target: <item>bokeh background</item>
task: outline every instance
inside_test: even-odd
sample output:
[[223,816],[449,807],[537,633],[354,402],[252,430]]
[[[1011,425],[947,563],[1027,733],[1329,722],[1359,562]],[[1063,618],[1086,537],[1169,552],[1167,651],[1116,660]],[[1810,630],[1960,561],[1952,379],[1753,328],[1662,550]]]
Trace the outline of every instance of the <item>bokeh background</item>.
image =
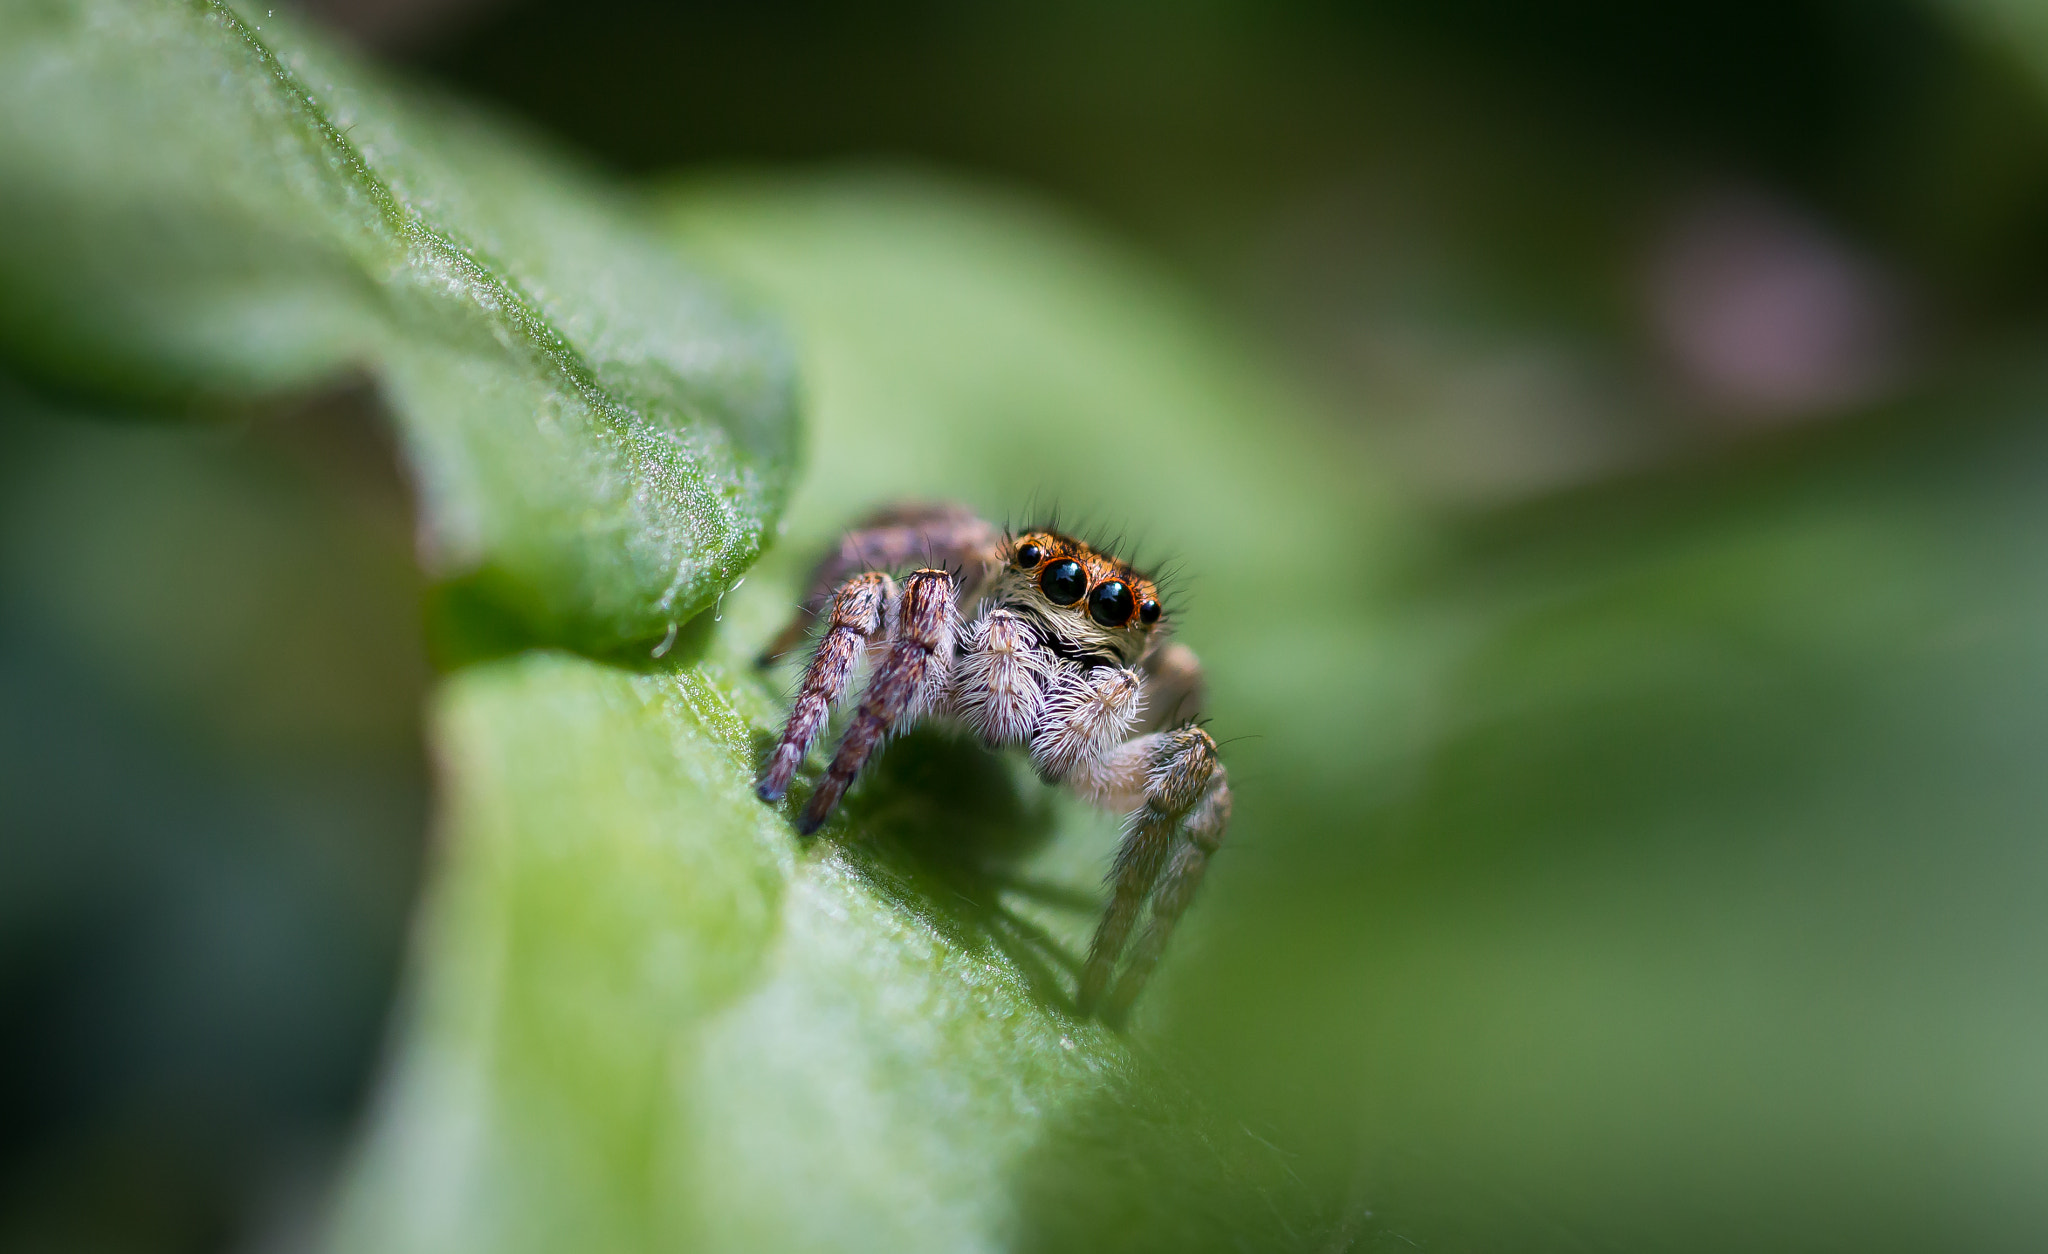
[[[290,11],[402,76],[484,107],[585,164],[655,193],[690,246],[794,326],[817,406],[810,468],[757,592],[857,506],[902,490],[949,491],[997,512],[1058,496],[1190,559],[1189,636],[1211,658],[1248,826],[1138,1035],[1264,1145],[1310,1202],[1275,1201],[1295,1248],[2037,1248],[2048,1239],[2048,771],[2048,378],[2048,35],[2023,3],[1435,2],[545,4],[509,0],[312,0]],[[0,1245],[21,1250],[309,1249],[385,1055],[433,804],[420,715],[436,667],[461,658],[416,567],[409,488],[367,384],[167,425],[0,361]],[[1014,426],[974,373],[980,335],[1076,356],[1113,397],[1121,363],[1228,342],[1272,399],[1197,399],[1106,427]],[[870,386],[896,354],[937,382],[916,395]],[[1062,396],[1016,373],[1016,418]],[[1243,538],[1186,551],[1177,517]],[[782,607],[772,596],[730,610],[758,634]]]

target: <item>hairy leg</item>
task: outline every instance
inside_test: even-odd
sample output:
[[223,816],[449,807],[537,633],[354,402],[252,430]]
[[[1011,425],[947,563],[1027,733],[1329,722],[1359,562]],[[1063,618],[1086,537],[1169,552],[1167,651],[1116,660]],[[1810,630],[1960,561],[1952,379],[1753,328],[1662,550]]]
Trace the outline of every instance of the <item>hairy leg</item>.
[[1110,877],[1112,899],[1097,927],[1078,989],[1077,1006],[1083,1016],[1093,1014],[1108,986],[1115,965],[1143,905],[1158,880],[1171,846],[1170,826],[1138,820],[1129,825],[1118,848]]
[[832,599],[831,620],[807,668],[780,739],[756,787],[762,799],[775,803],[785,794],[801,762],[825,724],[831,708],[844,695],[864,646],[886,632],[897,590],[893,580],[878,571],[856,576],[842,585]]
[[1104,1017],[1112,1022],[1121,1021],[1156,966],[1171,934],[1194,895],[1206,871],[1209,860],[1221,844],[1230,817],[1231,797],[1224,769],[1218,765],[1206,796],[1191,809],[1182,825],[1182,840],[1157,883],[1152,897],[1150,921],[1131,950],[1123,972],[1104,1008]]
[[958,569],[969,589],[979,584],[993,563],[1002,532],[958,504],[913,503],[891,506],[865,518],[844,535],[836,551],[824,558],[814,570],[798,613],[761,654],[756,663],[765,667],[797,646],[805,637],[808,622],[823,611],[835,588],[852,573],[867,570],[899,570],[914,563],[929,567]]
[[895,625],[886,654],[869,681],[859,707],[825,775],[797,823],[799,831],[808,835],[823,823],[888,732],[921,716],[943,695],[950,677],[958,615],[953,576],[945,570],[919,569],[903,579]]
[[1213,739],[1200,727],[1186,726],[1140,738],[1131,744],[1145,746],[1141,757],[1122,747],[1109,758],[1129,772],[1142,763],[1144,802],[1131,815],[1112,876],[1112,898],[1097,929],[1080,986],[1079,1007],[1090,1014],[1101,1001],[1147,897],[1154,896],[1154,917],[1136,956],[1145,959],[1145,971],[1134,970],[1118,985],[1118,1010],[1139,988],[1196,887],[1210,854],[1220,844],[1229,813],[1229,796]]
[[1071,788],[1084,800],[1103,809],[1128,816],[1144,805],[1147,794],[1147,781],[1155,760],[1169,751],[1173,736],[1172,732],[1151,732],[1113,746],[1108,752],[1076,764],[1061,781]]

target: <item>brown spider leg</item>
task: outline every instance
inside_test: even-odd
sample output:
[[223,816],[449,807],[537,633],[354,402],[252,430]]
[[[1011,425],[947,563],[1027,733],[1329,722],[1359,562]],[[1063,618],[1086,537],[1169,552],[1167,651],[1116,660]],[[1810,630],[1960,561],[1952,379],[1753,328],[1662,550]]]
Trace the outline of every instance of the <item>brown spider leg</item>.
[[895,631],[887,652],[869,682],[858,710],[836,752],[826,774],[806,806],[797,824],[799,832],[808,836],[824,822],[880,742],[897,724],[917,717],[943,692],[950,672],[958,614],[953,576],[944,570],[918,569],[903,580]]
[[869,516],[842,537],[838,550],[824,557],[813,571],[798,612],[757,658],[757,665],[767,666],[802,643],[810,620],[822,612],[835,588],[853,572],[868,570],[900,570],[914,562],[933,567],[960,567],[970,588],[977,585],[995,559],[1002,533],[960,505],[909,504],[890,507]]
[[1154,890],[1149,923],[1133,947],[1123,972],[1104,1009],[1104,1017],[1113,1023],[1123,1018],[1157,965],[1169,937],[1197,890],[1212,854],[1220,847],[1230,814],[1232,801],[1223,770],[1219,765],[1207,796],[1185,817],[1184,842],[1175,853]]
[[801,763],[828,718],[831,707],[844,695],[865,644],[884,630],[897,589],[887,575],[871,571],[848,580],[833,597],[831,619],[806,670],[781,737],[756,786],[759,797],[772,803],[783,798]]
[[1092,1013],[1101,1000],[1144,903],[1162,877],[1169,851],[1174,853],[1172,874],[1164,879],[1174,892],[1171,918],[1161,918],[1159,905],[1142,947],[1161,947],[1206,865],[1207,852],[1219,844],[1229,808],[1227,790],[1222,790],[1221,808],[1205,812],[1218,820],[1198,837],[1208,845],[1193,862],[1184,852],[1191,844],[1175,850],[1175,839],[1199,803],[1216,794],[1210,785],[1222,776],[1213,739],[1199,727],[1187,726],[1159,734],[1146,775],[1144,803],[1132,816],[1113,871],[1112,900],[1098,926],[1079,990],[1078,1005],[1083,1014]]
[[1146,810],[1135,819],[1118,847],[1112,872],[1112,899],[1098,925],[1077,994],[1077,1007],[1083,1016],[1092,1014],[1113,975],[1117,955],[1121,952],[1146,897],[1159,877],[1169,846],[1171,822]]

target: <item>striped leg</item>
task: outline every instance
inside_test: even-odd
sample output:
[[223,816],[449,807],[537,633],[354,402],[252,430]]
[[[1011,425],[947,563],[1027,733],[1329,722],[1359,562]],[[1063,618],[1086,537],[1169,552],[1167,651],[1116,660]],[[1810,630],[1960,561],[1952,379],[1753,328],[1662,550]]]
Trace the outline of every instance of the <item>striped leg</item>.
[[868,569],[899,570],[913,564],[960,569],[969,589],[979,583],[994,560],[1001,538],[1001,531],[960,505],[911,503],[892,506],[867,517],[843,537],[837,550],[824,558],[814,570],[798,613],[757,659],[757,665],[766,666],[801,643],[813,616],[823,613],[834,589],[851,574]]
[[1205,870],[1208,857],[1220,843],[1229,812],[1229,796],[1213,739],[1199,727],[1187,726],[1143,738],[1154,742],[1145,774],[1145,802],[1132,814],[1112,877],[1112,900],[1098,926],[1081,983],[1078,1001],[1082,1013],[1093,1013],[1107,991],[1119,959],[1148,896],[1154,897],[1152,922],[1141,941],[1111,1009],[1119,1012],[1142,984]]
[[837,750],[826,775],[810,799],[797,825],[800,832],[807,835],[822,825],[879,744],[894,729],[905,726],[930,709],[946,688],[951,670],[958,616],[953,575],[941,569],[920,569],[904,579],[889,649],[868,683],[857,712]]
[[877,571],[856,576],[840,587],[832,600],[830,622],[805,673],[782,736],[757,784],[758,795],[772,803],[783,798],[800,764],[824,726],[833,705],[845,694],[864,646],[885,631],[897,590],[892,580]]

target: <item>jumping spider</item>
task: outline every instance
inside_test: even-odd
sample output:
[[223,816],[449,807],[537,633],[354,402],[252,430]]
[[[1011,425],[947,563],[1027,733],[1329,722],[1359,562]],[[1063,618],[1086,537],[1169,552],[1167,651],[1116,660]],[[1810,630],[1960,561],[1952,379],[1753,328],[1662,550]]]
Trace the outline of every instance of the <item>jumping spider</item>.
[[[830,617],[802,679],[786,726],[757,783],[764,801],[780,801],[866,651],[874,666],[856,713],[797,825],[807,835],[822,825],[883,738],[926,717],[946,717],[993,746],[1025,745],[1042,779],[1067,785],[1089,802],[1127,815],[1110,879],[1112,896],[1095,932],[1079,987],[1079,1010],[1120,1017],[1148,977],[1224,835],[1232,799],[1213,738],[1189,720],[1200,697],[1201,671],[1190,649],[1163,641],[1168,626],[1154,582],[1118,559],[1048,527],[1009,534],[956,505],[896,506],[864,520],[814,572],[804,609]],[[804,639],[801,614],[760,659],[766,665]],[[1111,990],[1112,977],[1148,896],[1152,915]]]

